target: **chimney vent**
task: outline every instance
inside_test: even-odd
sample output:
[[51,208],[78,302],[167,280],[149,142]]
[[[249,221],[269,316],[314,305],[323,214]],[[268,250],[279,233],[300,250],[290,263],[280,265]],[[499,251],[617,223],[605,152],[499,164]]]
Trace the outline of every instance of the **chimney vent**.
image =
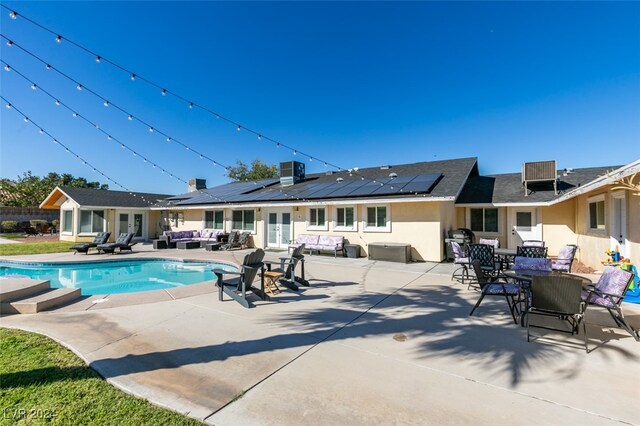
[[188,192],[194,192],[199,190],[206,189],[206,179],[189,179],[188,184]]
[[391,166],[389,165],[384,165],[380,166],[380,169],[383,170],[387,170],[391,168]]

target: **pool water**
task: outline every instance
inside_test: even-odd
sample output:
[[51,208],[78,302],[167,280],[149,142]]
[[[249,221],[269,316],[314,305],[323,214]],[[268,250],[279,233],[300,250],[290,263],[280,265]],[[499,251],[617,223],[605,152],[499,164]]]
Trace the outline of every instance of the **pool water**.
[[100,295],[137,292],[143,291],[174,288],[217,279],[212,269],[217,268],[229,271],[237,271],[236,267],[228,264],[213,262],[196,262],[173,260],[157,260],[142,259],[134,260],[99,262],[65,263],[36,263],[0,262],[0,278],[23,277],[50,280],[52,288],[80,288],[83,295]]

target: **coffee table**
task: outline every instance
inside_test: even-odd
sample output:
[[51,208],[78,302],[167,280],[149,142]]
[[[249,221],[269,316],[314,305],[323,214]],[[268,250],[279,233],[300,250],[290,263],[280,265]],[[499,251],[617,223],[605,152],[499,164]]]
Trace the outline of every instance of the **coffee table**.
[[176,247],[179,249],[188,249],[199,248],[200,246],[200,242],[198,241],[182,241],[176,243]]

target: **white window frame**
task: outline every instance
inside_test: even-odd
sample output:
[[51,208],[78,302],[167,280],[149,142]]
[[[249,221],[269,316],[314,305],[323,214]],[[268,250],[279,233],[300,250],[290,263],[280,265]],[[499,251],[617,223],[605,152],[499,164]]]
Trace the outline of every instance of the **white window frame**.
[[[586,228],[588,233],[597,234],[603,234],[603,235],[607,233],[607,226],[606,222],[607,216],[607,206],[606,199],[604,194],[600,194],[595,196],[589,197],[586,204]],[[603,209],[604,213],[603,222],[602,228],[591,228],[591,215],[590,208],[591,204],[603,202]],[[597,212],[597,205],[596,207],[596,214]],[[597,217],[596,220],[597,223]]]
[[[466,216],[467,228],[472,230],[472,232],[480,235],[487,236],[497,237],[501,236],[501,220],[502,222],[501,213],[502,209],[494,206],[489,205],[485,206],[470,207],[467,209]],[[495,209],[497,212],[497,231],[485,231],[486,226],[485,223],[485,209]],[[471,227],[471,209],[483,209],[483,231],[474,230]]]
[[[387,233],[391,232],[391,209],[389,204],[365,204],[362,209],[362,226],[363,232],[382,233]],[[370,226],[367,224],[368,220],[368,208],[377,208],[379,207],[386,207],[386,224],[384,227],[374,226]],[[376,211],[376,217],[377,215],[377,209]]]
[[[73,227],[74,217],[74,210],[72,209],[64,209],[62,210],[61,219],[61,224],[60,231],[61,235],[73,235],[74,225]],[[63,230],[66,228],[66,224],[65,213],[67,212],[71,212],[70,224],[69,229],[71,229],[67,231]]]
[[[256,209],[235,209],[231,211],[231,216],[230,218],[232,231],[238,231],[249,232],[253,235],[255,235],[257,226],[256,225]],[[245,220],[244,216],[246,211],[253,211],[253,229],[244,229]],[[242,212],[242,218],[243,228],[235,228],[234,225],[234,217],[233,217],[235,212]]]
[[[328,218],[329,209],[325,206],[316,206],[312,207],[308,207],[306,210],[306,230],[328,231],[328,226],[329,216]],[[324,209],[324,223],[321,225],[315,225],[311,224],[311,209]]]
[[[225,224],[225,213],[224,209],[214,209],[212,210],[208,209],[203,211],[203,224],[202,228],[205,229],[209,229],[224,230]],[[221,212],[222,213],[222,217],[221,228],[215,228],[215,216],[217,212]],[[212,212],[213,214],[213,222],[212,220],[213,226],[210,228],[206,227],[207,223],[206,216],[208,212]]]
[[[107,211],[104,209],[78,209],[78,217],[77,226],[78,236],[94,236],[101,232],[105,232],[107,228]],[[91,212],[91,226],[92,230],[88,232],[86,231],[81,231],[82,221],[82,212]],[[100,211],[103,213],[102,222],[102,231],[93,231],[93,220],[94,216],[93,212]]]
[[[358,228],[357,211],[357,207],[354,205],[337,205],[339,206],[334,206],[333,211],[333,219],[332,224],[333,230],[337,231],[350,232],[357,232]],[[347,226],[338,224],[338,209],[345,209],[345,220],[346,218],[346,209],[350,209],[349,208],[353,210],[353,222],[352,226]]]

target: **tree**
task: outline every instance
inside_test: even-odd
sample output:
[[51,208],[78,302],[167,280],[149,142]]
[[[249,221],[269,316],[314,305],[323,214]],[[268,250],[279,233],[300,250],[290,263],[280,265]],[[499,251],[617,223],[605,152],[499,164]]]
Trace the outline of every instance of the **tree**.
[[30,207],[39,205],[56,186],[61,186],[83,188],[108,189],[108,185],[97,182],[89,182],[83,177],[76,178],[72,175],[67,173],[60,175],[52,171],[42,178],[33,175],[31,171],[27,171],[15,181],[5,178],[0,180],[0,205],[6,206],[23,207]]
[[230,167],[227,173],[228,177],[235,181],[252,181],[270,178],[277,178],[279,175],[277,166],[274,164],[268,165],[257,159],[251,163],[251,169],[242,161],[237,161],[235,167]]

